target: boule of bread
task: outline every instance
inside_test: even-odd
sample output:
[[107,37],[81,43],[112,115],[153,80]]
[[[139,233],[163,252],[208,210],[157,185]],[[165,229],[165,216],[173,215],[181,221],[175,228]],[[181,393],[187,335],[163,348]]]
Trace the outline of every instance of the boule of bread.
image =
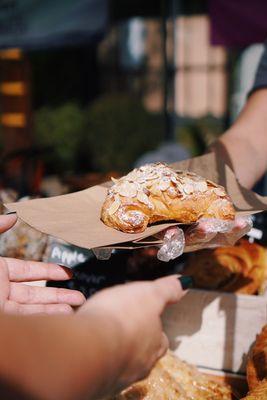
[[235,216],[235,211],[232,203],[224,188],[191,172],[183,171],[175,171],[163,163],[149,164],[135,169],[125,176],[117,180],[113,180],[114,184],[109,190],[101,211],[101,219],[107,225],[118,230],[129,233],[136,233],[143,232],[149,224],[171,220],[186,224],[197,222],[201,217],[225,220],[233,220]]

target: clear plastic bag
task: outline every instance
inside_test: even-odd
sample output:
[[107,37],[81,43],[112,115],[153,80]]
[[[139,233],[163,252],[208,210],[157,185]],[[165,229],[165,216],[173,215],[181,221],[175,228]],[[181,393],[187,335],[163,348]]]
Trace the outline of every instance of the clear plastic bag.
[[[177,258],[185,252],[189,252],[207,248],[212,248],[222,246],[232,246],[252,228],[253,224],[251,216],[239,216],[233,221],[227,221],[210,218],[202,218],[194,225],[184,229],[184,230],[177,226],[168,229],[155,236],[159,239],[162,239],[162,244],[159,245],[159,249],[156,257],[161,261],[167,262]],[[100,260],[108,260],[111,256],[112,252],[112,248],[96,248],[92,250],[99,261]]]
[[207,248],[213,248],[221,246],[232,246],[251,229],[253,224],[250,216],[239,216],[233,221],[227,221],[209,218],[200,219],[198,223],[185,229],[184,231],[178,227],[171,228],[164,232],[163,240],[163,244],[161,245],[157,256],[159,260],[167,262],[180,256],[184,252],[189,252]]
[[251,216],[237,216],[234,221],[224,221],[216,219],[200,219],[198,224],[194,226],[187,229],[185,233],[186,241],[185,252],[195,251],[200,249],[207,248],[213,248],[221,246],[232,246],[242,237],[251,230],[253,224]]
[[95,249],[91,249],[98,260],[109,260],[112,254],[113,249],[111,248],[94,248]]

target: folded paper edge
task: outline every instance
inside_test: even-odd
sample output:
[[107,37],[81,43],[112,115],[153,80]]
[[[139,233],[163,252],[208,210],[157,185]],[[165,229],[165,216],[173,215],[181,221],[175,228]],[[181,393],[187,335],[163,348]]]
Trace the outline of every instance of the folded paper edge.
[[[266,207],[263,209],[256,209],[256,208],[249,210],[237,210],[237,215],[248,215],[258,213],[263,211],[267,209],[267,198],[259,195],[242,187],[236,178],[231,168],[220,160],[215,159],[215,155],[211,153],[212,154],[205,155],[198,157],[193,158],[172,164],[170,164],[170,167],[178,169],[180,168],[185,169],[192,170],[190,164],[195,164],[202,159],[207,161],[209,159],[216,163],[222,165],[225,171],[230,170],[234,178],[237,183],[238,188],[244,190],[244,193],[248,193],[252,201],[254,200],[256,205],[260,205]],[[131,241],[129,235],[129,240],[116,241],[111,244],[105,246],[101,244],[99,247],[111,247],[118,248],[117,246],[121,245],[124,248],[128,248],[122,244],[124,243],[128,243],[130,248],[137,245],[149,243],[146,239],[152,236],[157,233],[142,232],[139,237]],[[35,229],[39,230],[39,231],[49,235],[58,237],[63,240],[78,246],[88,249],[89,247],[82,246],[78,243],[71,242],[65,238],[61,237],[50,232],[45,231],[39,228],[37,228],[24,218],[20,214],[19,210],[16,210],[14,205],[18,203],[4,203],[5,207],[11,211],[15,211],[20,219]],[[110,186],[111,182],[112,181],[108,181],[102,184],[94,186],[84,190],[89,190],[98,187],[104,187],[106,188]],[[163,231],[172,226],[179,225],[179,222],[173,222],[156,232],[158,233]],[[74,193],[62,195],[65,197]],[[186,163],[186,167],[181,166]],[[32,201],[31,199],[26,202]],[[55,197],[61,197],[60,195]]]

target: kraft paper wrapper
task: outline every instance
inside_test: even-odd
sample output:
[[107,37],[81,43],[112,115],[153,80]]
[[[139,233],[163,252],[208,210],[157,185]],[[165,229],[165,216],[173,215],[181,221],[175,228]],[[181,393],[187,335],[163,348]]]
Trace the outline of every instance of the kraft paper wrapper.
[[[124,233],[106,226],[100,219],[100,213],[110,182],[106,184],[95,186],[85,190],[70,194],[42,199],[38,199],[6,204],[9,211],[16,212],[19,218],[31,226],[40,231],[58,238],[75,245],[88,249],[100,247],[134,248],[151,244],[159,244],[159,240],[150,237],[169,227],[178,223],[166,223],[154,225],[147,228],[145,232],[137,234],[132,234]],[[218,160],[215,155],[212,153],[207,155],[179,162],[171,165],[175,169],[179,169],[192,171],[225,187],[235,206],[237,214],[252,214],[267,210],[267,197],[263,197],[244,188],[239,184],[230,168]]]

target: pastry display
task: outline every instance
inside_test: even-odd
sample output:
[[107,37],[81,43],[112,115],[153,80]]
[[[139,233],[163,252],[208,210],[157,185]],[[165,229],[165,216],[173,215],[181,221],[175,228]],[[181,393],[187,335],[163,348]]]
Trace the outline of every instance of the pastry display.
[[223,247],[214,249],[202,250],[191,255],[183,271],[184,274],[194,276],[195,287],[206,289],[247,294],[256,294],[261,293],[267,278],[267,252],[265,248],[255,243],[249,243],[246,239],[241,239],[236,246]]
[[129,233],[134,233],[143,232],[149,224],[157,222],[173,220],[182,223],[192,223],[198,221],[200,217],[212,218],[216,218],[224,220],[233,220],[235,215],[234,207],[224,188],[193,173],[184,171],[175,171],[166,165],[161,163],[149,164],[136,169],[119,179],[113,179],[114,184],[109,190],[101,212],[101,219],[107,225],[118,230]]
[[42,260],[43,255],[46,247],[47,239],[47,235],[44,234],[34,229],[28,225],[21,221],[18,221],[14,227],[10,230],[0,235],[0,255],[2,256],[22,259],[29,260],[38,261]]
[[[247,365],[247,379],[249,387],[252,390],[258,386],[260,382],[267,378],[267,325],[265,325],[262,330],[260,334],[257,336],[256,341],[252,349]],[[265,382],[265,387],[267,391],[267,382]],[[267,394],[266,397],[267,400]]]
[[257,387],[249,392],[246,397],[245,397],[240,400],[266,400],[267,398],[267,381],[266,379],[261,382],[261,383],[257,385]]
[[14,190],[10,189],[0,189],[0,214],[4,214],[6,211],[4,204],[5,203],[14,202],[18,199],[18,195],[17,194]]
[[194,367],[182,361],[170,352],[168,352],[156,365],[146,379],[131,386],[118,395],[110,400],[196,400],[228,400],[232,399],[231,389],[228,385],[216,382],[200,372]]
[[[0,235],[0,256],[23,259],[28,260],[38,261],[42,260],[43,255],[46,247],[47,241],[47,235],[44,234],[36,230],[19,219],[11,229]],[[14,191],[8,190],[0,190],[0,203],[2,214],[5,210],[3,203],[14,201],[16,200],[17,196]]]

